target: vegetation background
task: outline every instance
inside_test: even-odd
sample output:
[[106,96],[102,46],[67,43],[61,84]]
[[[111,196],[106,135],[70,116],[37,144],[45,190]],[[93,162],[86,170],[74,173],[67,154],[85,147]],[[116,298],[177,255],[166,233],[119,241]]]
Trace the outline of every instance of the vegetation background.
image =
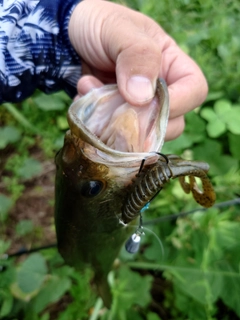
[[[119,267],[110,273],[110,281],[115,301],[111,310],[104,309],[101,301],[91,288],[91,269],[80,273],[65,265],[55,248],[17,257],[7,258],[6,254],[55,242],[53,214],[54,154],[62,145],[64,133],[67,128],[66,111],[71,101],[63,92],[47,96],[39,91],[19,105],[7,104],[1,105],[0,130],[0,234],[0,319],[46,320],[51,319],[67,320],[88,319],[152,320],[167,319],[240,319],[240,249],[240,227],[239,204],[196,212],[183,218],[164,220],[148,225],[140,252],[132,257],[123,250],[119,258]],[[154,18],[202,68],[209,82],[209,95],[203,106],[186,115],[186,129],[180,138],[165,144],[163,152],[177,154],[189,159],[198,159],[208,162],[211,166],[210,175],[217,194],[217,203],[240,197],[240,174],[239,170],[240,152],[240,30],[239,26],[240,2],[236,0],[147,0],[127,0],[122,3]],[[144,217],[144,221],[198,208],[193,199],[183,193],[177,181],[172,181],[153,202]]]

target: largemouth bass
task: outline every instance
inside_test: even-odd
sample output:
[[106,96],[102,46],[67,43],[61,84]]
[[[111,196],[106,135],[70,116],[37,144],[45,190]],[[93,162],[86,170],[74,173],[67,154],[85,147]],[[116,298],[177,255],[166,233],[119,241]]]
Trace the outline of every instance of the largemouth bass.
[[[80,269],[87,264],[93,268],[95,275],[94,279],[99,293],[108,308],[111,304],[111,294],[107,280],[107,276],[123,244],[134,231],[132,226],[139,215],[141,209],[162,186],[171,177],[190,175],[194,177],[199,169],[206,180],[207,185],[211,190],[211,185],[206,176],[208,166],[203,163],[186,162],[182,170],[179,158],[169,161],[170,157],[163,157],[159,153],[163,145],[169,114],[169,101],[167,87],[163,79],[158,79],[157,84],[156,95],[148,105],[141,107],[135,107],[127,104],[121,96],[116,85],[108,85],[92,91],[71,105],[68,112],[68,120],[70,129],[66,134],[63,148],[56,154],[56,175],[55,220],[59,252],[67,263]],[[143,176],[152,176],[155,167],[167,166],[169,170],[165,180],[160,177],[166,170],[161,170],[158,187],[141,187],[145,184]],[[197,188],[193,180],[190,184],[181,181],[187,192],[191,191],[200,197],[199,202],[203,204],[206,198],[206,189],[202,194]],[[136,204],[136,199],[143,200]],[[215,200],[211,198],[209,204]],[[178,170],[173,170],[178,166]]]

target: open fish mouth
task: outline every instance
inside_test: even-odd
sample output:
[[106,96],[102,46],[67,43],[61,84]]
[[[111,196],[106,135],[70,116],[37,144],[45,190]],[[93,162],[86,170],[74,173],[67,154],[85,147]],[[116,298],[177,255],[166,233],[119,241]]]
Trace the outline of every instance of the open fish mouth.
[[133,106],[125,102],[116,85],[107,85],[100,88],[91,90],[88,94],[73,103],[70,107],[68,113],[68,120],[71,133],[86,143],[84,150],[84,154],[93,161],[108,164],[120,164],[127,161],[130,167],[136,160],[143,159],[148,160],[153,163],[157,158],[153,151],[159,152],[163,145],[168,121],[169,109],[169,100],[167,86],[162,78],[157,81],[156,93],[152,101],[143,106]]

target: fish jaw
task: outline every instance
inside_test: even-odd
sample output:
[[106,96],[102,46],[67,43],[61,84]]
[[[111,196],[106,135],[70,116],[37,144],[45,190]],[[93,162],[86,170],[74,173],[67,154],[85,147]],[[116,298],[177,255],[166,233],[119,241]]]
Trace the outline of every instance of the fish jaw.
[[132,158],[145,157],[147,153],[154,151],[160,152],[164,141],[168,121],[169,111],[169,100],[167,87],[163,79],[158,79],[157,84],[156,95],[152,101],[146,105],[136,107],[130,105],[124,101],[115,85],[108,85],[91,91],[85,96],[74,102],[70,107],[68,113],[68,120],[71,132],[81,139],[105,154],[104,162],[108,156],[114,157],[114,162],[125,162],[132,161]]
[[119,92],[116,85],[109,85],[94,89],[85,96],[74,102],[70,107],[68,113],[68,120],[71,133],[85,142],[83,153],[92,161],[105,164],[109,167],[109,174],[110,178],[125,180],[125,185],[127,185],[137,173],[144,158],[146,165],[154,163],[159,159],[155,152],[160,152],[164,141],[168,121],[169,111],[169,98],[166,83],[162,78],[157,81],[155,97],[150,103],[141,107],[135,107],[130,105],[124,101]]

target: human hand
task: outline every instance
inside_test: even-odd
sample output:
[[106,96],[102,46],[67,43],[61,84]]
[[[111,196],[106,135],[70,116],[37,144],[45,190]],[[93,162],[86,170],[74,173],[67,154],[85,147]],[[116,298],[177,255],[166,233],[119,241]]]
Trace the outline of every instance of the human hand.
[[91,74],[80,79],[78,83],[78,93],[84,94],[94,87],[99,87],[104,83],[118,83],[119,90],[126,101],[133,105],[144,105],[152,99],[155,93],[156,79],[160,77],[164,78],[168,86],[170,101],[170,116],[165,140],[172,140],[179,136],[184,128],[184,114],[200,105],[206,97],[208,89],[206,80],[202,72],[195,62],[179,48],[173,39],[155,22],[147,16],[120,5],[106,1],[92,0],[86,0],[79,3],[71,16],[69,26],[69,37],[75,49],[84,61],[82,73]]

